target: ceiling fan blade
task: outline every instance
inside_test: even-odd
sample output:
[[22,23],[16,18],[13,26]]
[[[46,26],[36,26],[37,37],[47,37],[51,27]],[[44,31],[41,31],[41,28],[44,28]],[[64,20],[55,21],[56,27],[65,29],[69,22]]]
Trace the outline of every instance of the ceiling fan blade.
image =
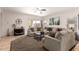
[[41,9],[41,11],[46,11],[46,9]]

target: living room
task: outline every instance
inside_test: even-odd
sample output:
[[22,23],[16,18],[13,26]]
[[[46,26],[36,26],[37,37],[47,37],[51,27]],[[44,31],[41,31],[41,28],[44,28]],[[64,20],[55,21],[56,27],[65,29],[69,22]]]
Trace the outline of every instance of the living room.
[[[36,8],[30,7],[1,7],[0,10],[0,38],[1,42],[0,46],[1,46],[0,50],[17,51],[61,51],[59,50],[64,51],[77,51],[79,50],[78,46],[79,48],[78,40],[79,40],[78,36],[78,32],[79,26],[78,27],[79,8],[77,7],[39,7],[41,8],[37,7]],[[65,34],[67,35],[63,35],[63,37],[59,40],[53,39],[56,37],[51,38],[46,35],[55,36],[54,34],[51,34],[52,30],[54,31],[58,30],[60,32],[61,30],[68,31],[70,32],[66,33]],[[69,39],[69,38],[73,38],[71,39],[73,40]],[[68,41],[67,39],[68,39],[70,40]],[[19,39],[20,41],[17,40]],[[50,40],[52,39],[53,41]],[[66,37],[70,37],[68,38]],[[26,39],[27,37],[27,41]],[[57,41],[54,41],[55,40]]]

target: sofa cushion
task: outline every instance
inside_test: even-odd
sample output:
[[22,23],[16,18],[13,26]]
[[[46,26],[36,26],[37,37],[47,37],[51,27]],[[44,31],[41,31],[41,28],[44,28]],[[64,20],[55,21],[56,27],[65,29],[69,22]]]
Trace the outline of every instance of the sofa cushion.
[[34,32],[34,28],[30,28],[31,31]]
[[62,38],[62,34],[59,30],[55,35],[55,38],[61,40]]
[[55,38],[55,35],[56,33],[52,31],[50,31],[49,33],[49,37],[50,36]]

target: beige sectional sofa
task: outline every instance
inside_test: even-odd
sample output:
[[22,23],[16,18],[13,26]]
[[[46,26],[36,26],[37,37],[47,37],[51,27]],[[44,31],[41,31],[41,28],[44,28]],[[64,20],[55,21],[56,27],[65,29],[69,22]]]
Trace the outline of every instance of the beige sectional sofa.
[[60,32],[64,35],[61,36],[61,39],[54,38],[47,35],[45,37],[44,43],[43,44],[45,48],[51,51],[68,51],[70,49],[76,44],[75,39],[75,33],[72,31],[62,31]]

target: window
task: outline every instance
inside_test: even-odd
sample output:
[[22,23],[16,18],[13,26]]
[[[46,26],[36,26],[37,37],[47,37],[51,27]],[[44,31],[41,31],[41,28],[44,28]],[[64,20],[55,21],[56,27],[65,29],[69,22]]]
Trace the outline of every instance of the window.
[[39,20],[35,20],[34,22],[33,20],[32,27],[41,27],[41,21]]

